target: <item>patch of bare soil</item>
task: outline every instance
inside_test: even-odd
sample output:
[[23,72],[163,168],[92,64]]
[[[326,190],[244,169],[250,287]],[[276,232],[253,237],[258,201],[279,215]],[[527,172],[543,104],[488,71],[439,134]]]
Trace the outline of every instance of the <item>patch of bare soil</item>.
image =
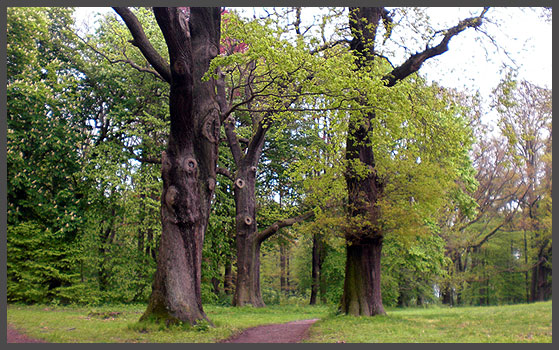
[[7,343],[45,343],[45,341],[37,339],[31,338],[21,333],[11,326],[7,324]]
[[311,319],[309,320],[303,320],[280,324],[274,324],[255,327],[247,329],[238,335],[232,337],[221,342],[224,343],[298,343],[307,337],[309,327],[319,319]]

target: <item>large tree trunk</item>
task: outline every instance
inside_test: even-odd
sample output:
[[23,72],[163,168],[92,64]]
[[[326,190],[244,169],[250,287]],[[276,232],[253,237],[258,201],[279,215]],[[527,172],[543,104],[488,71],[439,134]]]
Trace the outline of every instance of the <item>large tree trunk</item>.
[[249,237],[243,235],[238,238],[237,277],[235,293],[233,299],[233,306],[240,306],[251,305],[255,307],[264,307],[265,305],[262,298],[260,288],[260,250],[261,244],[255,240],[255,236]]
[[265,307],[261,294],[260,285],[260,252],[262,243],[277,232],[281,228],[289,226],[307,219],[313,216],[314,212],[310,211],[293,218],[278,221],[258,233],[256,218],[256,199],[255,186],[256,166],[262,147],[249,148],[246,156],[238,162],[238,168],[235,181],[236,227],[237,269],[236,287],[233,299],[233,306],[242,306],[250,304],[255,307]]
[[355,242],[347,245],[347,253],[344,288],[341,305],[341,309],[344,313],[357,316],[372,316],[385,313],[382,302],[380,280],[380,261],[382,246],[382,238],[377,238],[373,239],[364,239],[359,242]]
[[237,274],[236,287],[233,302],[233,306],[243,306],[249,304],[255,307],[264,307],[265,305],[262,299],[260,288],[260,251],[261,243],[258,239],[257,225],[256,220],[256,203],[255,184],[256,166],[251,164],[241,164],[237,173],[237,178],[235,182],[236,226],[237,262]]
[[203,82],[201,78],[209,68],[210,60],[219,53],[220,19],[220,8],[190,8],[190,19],[185,8],[154,8],[154,13],[168,46],[170,61],[170,107],[171,127],[167,149],[162,156],[162,167],[163,189],[161,200],[161,211],[162,231],[155,275],[148,307],[140,320],[155,319],[169,324],[183,322],[194,324],[207,318],[202,307],[200,290],[202,246],[210,212],[210,205],[215,185],[217,157],[220,122],[215,90],[216,85],[213,79]]

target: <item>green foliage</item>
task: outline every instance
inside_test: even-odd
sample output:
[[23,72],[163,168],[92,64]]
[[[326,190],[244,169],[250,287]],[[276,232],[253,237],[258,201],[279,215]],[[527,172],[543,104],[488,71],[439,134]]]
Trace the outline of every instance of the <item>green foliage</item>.
[[387,306],[402,306],[432,304],[437,302],[434,288],[440,278],[445,277],[446,267],[450,262],[445,256],[445,242],[436,234],[431,235],[421,236],[406,240],[401,237],[391,235],[386,238],[383,246],[382,269],[382,288],[383,304]]
[[[111,64],[91,47],[107,55],[121,53],[114,44],[118,41],[118,28],[126,29],[110,15],[102,22],[94,39],[89,36],[87,45],[72,34],[71,9],[9,8],[8,33],[8,176],[8,221],[12,234],[11,266],[18,267],[31,258],[22,256],[23,251],[38,255],[34,259],[50,277],[10,280],[11,290],[21,291],[8,298],[30,302],[57,300],[65,302],[96,303],[108,300],[126,302],[147,299],[155,264],[154,260],[160,228],[158,191],[160,187],[159,165],[140,164],[137,160],[159,157],[167,136],[168,113],[165,98],[160,97],[169,89],[161,81],[123,65]],[[41,232],[37,242],[26,239],[30,226],[33,232]],[[37,249],[39,242],[51,253],[45,254]],[[34,296],[28,297],[21,293],[25,289]]]
[[[488,228],[498,225],[505,212],[493,218],[478,218],[484,209],[478,197],[481,179],[472,164],[471,146],[474,141],[471,125],[477,109],[449,91],[414,74],[392,88],[386,88],[381,79],[392,67],[380,60],[358,73],[353,55],[344,44],[316,50],[325,40],[325,27],[344,10],[336,9],[321,18],[322,42],[317,35],[288,35],[283,18],[245,21],[233,12],[223,16],[222,44],[225,51],[211,63],[225,73],[238,136],[250,139],[260,121],[269,127],[257,175],[258,220],[260,228],[313,207],[315,220],[286,229],[262,247],[262,291],[267,304],[303,303],[310,294],[312,234],[319,234],[326,248],[322,268],[323,300],[336,305],[343,291],[346,184],[344,174],[349,170],[362,177],[372,171],[359,162],[344,159],[348,129],[363,124],[365,115],[374,111],[369,142],[375,153],[375,170],[385,185],[380,205],[385,236],[382,264],[384,303],[390,305],[435,302],[433,288],[447,284],[462,292],[462,302],[473,305],[522,302],[529,282],[523,273],[541,259],[550,272],[552,264],[551,92],[509,75],[495,91],[495,106],[500,115],[499,126],[508,143],[512,160],[506,170],[525,169],[495,195],[502,195],[522,182],[533,185],[516,218],[478,250],[465,252]],[[168,139],[169,115],[167,100],[169,87],[151,68],[139,50],[130,43],[130,31],[112,12],[104,17],[95,33],[81,33],[79,40],[72,28],[72,8],[7,8],[7,298],[9,302],[98,304],[145,302],[149,296],[160,234],[160,157]],[[224,265],[234,260],[235,212],[231,180],[219,175],[203,249],[202,302],[229,306],[231,297],[213,288],[216,281],[222,286]],[[133,9],[153,46],[167,59],[167,48],[149,8]],[[279,246],[290,244],[292,299],[279,292]],[[432,33],[422,12],[408,9],[394,13]],[[461,273],[444,256],[444,249],[462,256],[469,269]],[[231,154],[223,144],[218,165],[235,172]],[[246,85],[250,80],[255,97],[247,103]],[[479,222],[463,229],[458,220]],[[399,24],[389,28],[393,35],[401,35]],[[344,35],[343,29],[337,28],[334,35]],[[209,332],[203,325],[198,331]],[[551,287],[551,273],[546,277]]]
[[70,38],[71,10],[63,8],[8,8],[8,72],[7,95],[8,127],[7,132],[8,198],[9,263],[10,271],[8,300],[17,300],[29,302],[41,302],[52,300],[67,302],[79,296],[82,291],[70,287],[77,279],[80,253],[78,243],[84,222],[82,214],[87,206],[85,193],[88,189],[88,183],[82,179],[80,170],[83,164],[80,149],[85,141],[81,131],[84,127],[83,100],[78,99],[81,89],[79,74],[73,61],[76,54],[72,50],[73,43]]
[[471,254],[472,266],[466,275],[467,281],[463,287],[462,299],[465,305],[495,305],[521,303],[526,301],[526,289],[528,285],[526,280],[524,271],[528,268],[524,263],[523,233],[519,231],[497,233],[487,244],[481,247],[478,251]]

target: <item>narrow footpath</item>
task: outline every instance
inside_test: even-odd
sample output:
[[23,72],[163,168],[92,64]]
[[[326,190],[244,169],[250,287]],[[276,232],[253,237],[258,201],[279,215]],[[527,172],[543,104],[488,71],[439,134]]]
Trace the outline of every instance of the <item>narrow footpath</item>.
[[[300,342],[308,336],[308,331],[311,325],[319,320],[317,319],[295,321],[281,324],[273,324],[255,327],[246,329],[241,333],[223,341],[220,343],[296,343]],[[21,333],[13,327],[9,325],[7,327],[7,343],[46,343],[43,340],[31,338]]]
[[308,330],[312,324],[319,320],[317,319],[309,319],[280,324],[274,324],[255,327],[247,329],[238,335],[232,337],[221,342],[223,343],[297,343],[308,337]]

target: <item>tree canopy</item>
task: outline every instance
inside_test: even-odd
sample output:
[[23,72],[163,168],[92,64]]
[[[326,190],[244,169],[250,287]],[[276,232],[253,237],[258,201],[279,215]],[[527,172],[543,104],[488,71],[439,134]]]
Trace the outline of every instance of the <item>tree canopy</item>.
[[[158,319],[170,324],[210,322],[203,310],[203,303],[263,306],[293,300],[334,304],[344,313],[363,315],[383,314],[385,305],[464,304],[480,305],[547,300],[552,296],[552,90],[519,78],[511,67],[494,90],[491,106],[482,105],[482,96],[431,81],[420,71],[424,62],[453,49],[450,43],[471,31],[490,41],[484,22],[491,21],[491,9],[483,8],[442,29],[419,8],[330,8],[318,10],[312,23],[305,19],[307,8],[274,8],[250,18],[231,8],[117,8],[101,17],[95,30],[86,33],[75,28],[72,8],[7,8],[7,302],[100,304],[115,302],[148,304],[143,320]],[[497,130],[491,131],[485,119],[495,115]]]

